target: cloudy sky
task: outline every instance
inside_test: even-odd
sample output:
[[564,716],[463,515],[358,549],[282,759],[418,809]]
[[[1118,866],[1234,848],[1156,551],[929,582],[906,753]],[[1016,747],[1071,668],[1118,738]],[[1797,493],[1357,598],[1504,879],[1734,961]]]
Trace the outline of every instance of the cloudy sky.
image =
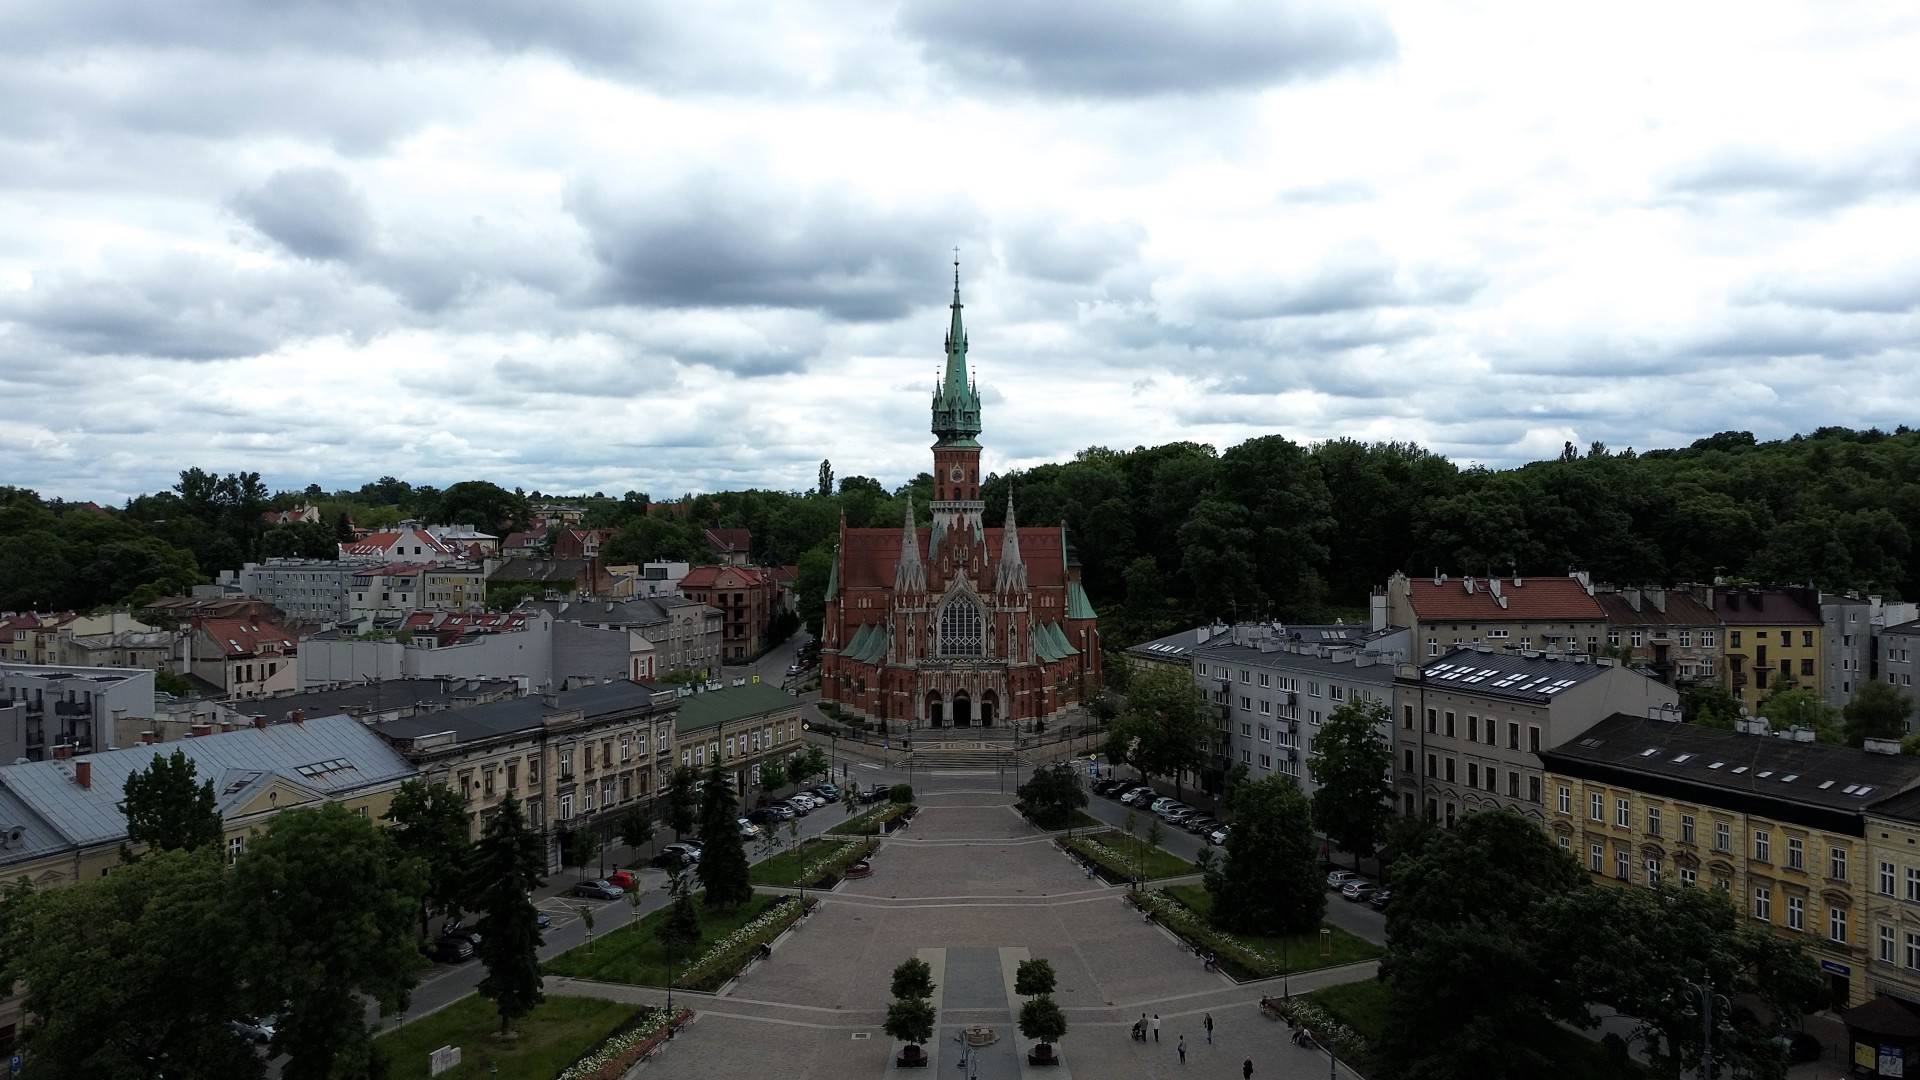
[[818,459],[895,484],[926,466],[927,417],[958,246],[991,469],[1060,459],[1092,443],[1123,447],[1187,438],[1224,447],[1254,434],[1417,440],[1460,460],[1503,465],[1555,453],[1565,439],[1652,448],[1735,427],[1772,437],[1819,426],[1913,423],[1920,379],[1920,10],[1911,5],[1401,3],[854,0],[815,3],[228,0],[29,0],[0,6],[0,483],[104,502],[167,486],[182,466],[260,470],[273,487],[356,485],[385,473],[439,485],[476,476],[531,489],[654,493],[811,484]]

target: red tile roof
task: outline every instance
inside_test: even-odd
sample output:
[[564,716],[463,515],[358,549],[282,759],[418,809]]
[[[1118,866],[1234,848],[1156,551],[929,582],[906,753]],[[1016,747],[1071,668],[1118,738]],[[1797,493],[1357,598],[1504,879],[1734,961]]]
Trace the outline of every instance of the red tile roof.
[[252,655],[291,655],[297,650],[297,634],[268,620],[239,618],[233,619],[211,618],[202,620],[198,624],[222,649],[228,657],[241,657]]
[[[838,580],[842,588],[893,588],[901,545],[901,532],[898,528],[846,529]],[[1029,585],[1035,588],[1064,587],[1068,582],[1063,556],[1061,529],[1052,526],[1018,528],[1020,553],[1026,566]],[[987,528],[985,532],[985,548],[990,554],[1001,551],[1004,528]],[[922,527],[917,532],[922,557],[926,559],[930,530]]]
[[708,565],[691,568],[680,584],[679,589],[703,589],[719,587],[722,575],[732,574],[739,584],[724,587],[750,587],[772,585],[777,579],[760,567],[746,566],[733,567]]
[[[1411,579],[1409,599],[1416,616],[1423,622],[1565,621],[1603,620],[1607,613],[1579,581],[1570,577],[1526,577],[1500,579],[1500,588],[1508,604],[1503,608],[1490,591],[1486,579],[1448,579],[1436,585],[1428,578]],[[1472,580],[1473,591],[1469,593],[1464,582]]]
[[798,565],[781,565],[773,568],[773,575],[776,581],[784,585],[797,582],[798,574]]
[[1634,611],[1625,596],[1617,592],[1601,592],[1596,595],[1610,622],[1621,625],[1715,626],[1721,621],[1712,611],[1688,592],[1677,589],[1666,590],[1664,600],[1665,612],[1658,610],[1650,598],[1643,596],[1639,611]]
[[529,615],[522,613],[483,612],[470,614],[427,612],[410,613],[403,621],[402,628],[417,635],[433,634],[442,646],[449,645],[466,636],[524,630]]

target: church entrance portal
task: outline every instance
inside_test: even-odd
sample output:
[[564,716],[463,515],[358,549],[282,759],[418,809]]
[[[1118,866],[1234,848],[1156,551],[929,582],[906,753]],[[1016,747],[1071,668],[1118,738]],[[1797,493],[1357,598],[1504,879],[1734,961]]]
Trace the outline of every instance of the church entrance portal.
[[979,709],[979,719],[981,727],[993,727],[997,706],[997,697],[993,690],[989,690],[984,693]]
[[937,690],[935,692],[929,692],[926,702],[926,719],[928,726],[936,728],[944,726],[944,713],[942,700]]
[[964,693],[957,693],[953,700],[953,723],[955,727],[967,727],[972,725],[972,706],[969,697]]

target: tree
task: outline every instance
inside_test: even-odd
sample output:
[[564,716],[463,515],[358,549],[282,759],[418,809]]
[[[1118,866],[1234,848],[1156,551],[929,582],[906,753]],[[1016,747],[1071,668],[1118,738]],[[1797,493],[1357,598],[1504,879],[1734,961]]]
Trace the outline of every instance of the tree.
[[1860,686],[1843,710],[1846,743],[1859,748],[1866,739],[1903,739],[1907,734],[1907,721],[1914,708],[1913,699],[1893,686],[1880,680],[1869,680]]
[[587,866],[593,864],[600,854],[602,843],[600,837],[589,825],[583,823],[560,832],[559,840],[560,854],[562,865],[580,870],[580,880],[585,880],[584,871]]
[[228,901],[242,913],[242,932],[226,941],[244,955],[256,1011],[272,1012],[288,1001],[296,1004],[276,1028],[270,1052],[291,1055],[281,1075],[291,1080],[335,1080],[368,1076],[372,1052],[365,1005],[370,998],[384,1013],[406,1004],[419,967],[413,921],[426,890],[425,872],[415,860],[402,857],[385,831],[340,805],[331,802],[316,809],[289,809],[274,816],[263,834],[257,834],[232,871]]
[[450,786],[409,779],[398,788],[386,817],[394,846],[404,855],[418,860],[426,873],[426,888],[419,911],[420,934],[423,939],[428,934],[428,923],[433,914],[450,915],[462,908],[469,895],[469,863],[471,852],[468,819],[464,801]]
[[917,1049],[932,1038],[936,1016],[930,1001],[917,998],[897,998],[888,1005],[883,1028],[886,1034],[909,1044]]
[[1483,811],[1466,817],[1450,830],[1435,830],[1417,852],[1403,857],[1395,864],[1394,901],[1388,909],[1389,955],[1382,967],[1389,993],[1386,1022],[1378,1048],[1386,1074],[1450,1080],[1528,1080],[1553,1073],[1554,1022],[1580,1006],[1561,981],[1568,958],[1553,955],[1521,928],[1532,926],[1536,910],[1548,899],[1586,886],[1584,872],[1536,826],[1510,811]]
[[817,493],[820,497],[824,498],[832,496],[834,492],[834,475],[830,460],[823,459],[819,467]]
[[465,481],[450,485],[426,514],[436,523],[451,524],[470,523],[481,529],[501,534],[525,528],[531,516],[527,498],[485,481]]
[[936,987],[932,980],[931,967],[926,961],[915,958],[904,961],[893,970],[890,986],[893,997],[905,999],[930,999]]
[[814,777],[824,776],[832,770],[826,753],[817,746],[809,746],[796,760],[793,767],[794,776],[801,782]]
[[1031,778],[1017,789],[1018,802],[1024,813],[1039,825],[1049,828],[1065,827],[1071,820],[1074,812],[1087,805],[1089,797],[1079,784],[1077,774],[1072,765],[1063,762],[1050,766],[1036,768]]
[[705,903],[709,908],[730,909],[750,900],[753,895],[744,845],[738,824],[738,806],[726,774],[716,761],[707,773],[702,794],[701,825],[704,847],[695,870],[705,890]]
[[671,879],[670,888],[673,897],[668,916],[655,930],[655,936],[669,951],[668,981],[673,982],[673,958],[689,951],[700,939],[701,931],[698,914],[687,889],[684,875],[677,874]]
[[1838,711],[1822,702],[1816,690],[1795,688],[1784,688],[1766,697],[1759,706],[1760,713],[1774,730],[1783,731],[1800,728],[1814,731],[1819,741],[1837,743],[1843,741],[1845,735],[1837,723]]
[[1213,900],[1212,919],[1230,931],[1276,934],[1308,933],[1318,928],[1325,911],[1325,884],[1316,860],[1307,799],[1285,777],[1269,776],[1239,786],[1233,799],[1234,825],[1227,839],[1225,867],[1207,883]]
[[263,1076],[263,1062],[227,1024],[249,1012],[245,986],[251,973],[239,951],[227,946],[242,939],[241,912],[228,901],[226,868],[217,846],[195,851],[157,850],[103,878],[33,894],[11,889],[0,947],[5,983],[23,982],[29,1022],[24,1035],[32,1075],[147,1080],[160,1077],[245,1078]]
[[1205,745],[1212,732],[1200,709],[1201,700],[1189,674],[1176,669],[1157,667],[1134,675],[1126,708],[1113,725],[1110,740],[1126,748],[1126,759],[1144,774],[1172,776],[1180,793],[1185,773],[1205,763]]
[[1681,688],[1680,701],[1684,721],[1704,727],[1732,730],[1741,714],[1741,703],[1727,690],[1718,684],[1696,683]]
[[1059,1041],[1067,1031],[1067,1023],[1063,1012],[1050,995],[1040,995],[1029,1000],[1022,1005],[1018,1019],[1018,1025],[1022,1036],[1038,1041],[1042,1058],[1051,1056],[1053,1044]]
[[1019,995],[1031,997],[1053,994],[1056,984],[1056,977],[1049,961],[1037,958],[1020,961],[1016,969],[1015,993]]
[[762,761],[759,766],[760,786],[765,791],[775,791],[789,782],[787,766],[783,758],[776,756]]
[[216,803],[212,781],[196,784],[196,765],[181,749],[165,757],[156,753],[147,768],[127,775],[121,808],[127,819],[127,840],[122,846],[122,858],[131,861],[133,847],[163,851],[219,847],[225,831]]
[[531,893],[544,885],[545,850],[540,836],[529,829],[519,803],[511,793],[495,810],[483,836],[473,851],[468,889],[474,909],[480,913],[478,954],[487,972],[477,991],[495,1002],[503,1035],[509,1031],[513,1021],[525,1016],[544,999],[538,953],[542,938]]
[[1391,814],[1391,787],[1392,747],[1380,730],[1392,720],[1389,708],[1383,701],[1351,698],[1331,713],[1314,738],[1309,770],[1318,786],[1311,799],[1313,824],[1337,846],[1353,855],[1356,871],[1362,858],[1372,856],[1383,842]]
[[667,793],[668,811],[667,821],[674,833],[676,841],[682,839],[686,833],[691,832],[696,822],[699,803],[699,777],[697,772],[689,766],[682,765],[673,772]]
[[[1576,1024],[1593,1026],[1586,1003],[1604,1006],[1639,1023],[1634,1035],[1658,1075],[1677,1076],[1700,1060],[1703,1049],[1698,997],[1688,984],[1711,980],[1715,994],[1758,997],[1773,1015],[1794,1018],[1825,1004],[1824,978],[1802,945],[1752,925],[1721,891],[1668,884],[1643,889],[1579,888],[1549,898],[1536,910],[1528,936],[1536,939],[1543,954],[1554,959],[1558,977],[1569,982]],[[1714,1054],[1726,1076],[1783,1077],[1784,1065],[1767,1029],[1735,1025],[1715,1036]]]
[[636,807],[625,812],[619,820],[619,835],[623,844],[636,853],[641,847],[650,845],[655,837],[655,823],[647,813]]

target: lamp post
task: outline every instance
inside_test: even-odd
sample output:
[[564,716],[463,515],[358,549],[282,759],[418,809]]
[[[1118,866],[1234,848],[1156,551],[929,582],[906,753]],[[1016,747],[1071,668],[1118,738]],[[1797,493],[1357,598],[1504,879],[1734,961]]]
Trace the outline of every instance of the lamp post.
[[1682,983],[1699,998],[1703,1041],[1701,1056],[1700,1075],[1703,1080],[1712,1080],[1714,1073],[1714,1062],[1712,1050],[1713,1037],[1716,1027],[1714,1018],[1716,1006],[1723,1014],[1731,1010],[1727,996],[1714,994],[1712,977],[1708,977],[1698,984],[1682,978]]

